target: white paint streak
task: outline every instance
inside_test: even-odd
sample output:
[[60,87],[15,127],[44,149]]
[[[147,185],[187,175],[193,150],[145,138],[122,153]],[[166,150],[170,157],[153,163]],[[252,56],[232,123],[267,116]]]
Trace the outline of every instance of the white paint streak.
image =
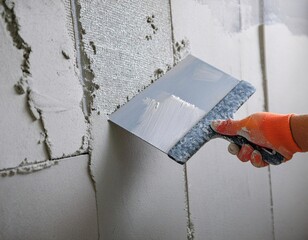
[[143,139],[150,140],[150,143],[167,153],[172,146],[174,146],[179,139],[195,124],[205,115],[204,111],[191,104],[186,102],[179,98],[173,95],[171,95],[159,101],[152,99],[146,98],[144,102],[146,106],[145,110],[138,123],[138,125],[132,132],[138,136],[141,136]]

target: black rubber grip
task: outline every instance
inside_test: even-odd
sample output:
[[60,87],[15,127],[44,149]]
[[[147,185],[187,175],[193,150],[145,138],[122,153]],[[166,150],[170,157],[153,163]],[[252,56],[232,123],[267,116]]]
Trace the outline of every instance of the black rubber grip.
[[256,150],[262,155],[262,160],[272,165],[278,165],[285,161],[285,158],[279,153],[271,149],[265,148],[255,144],[249,141],[245,138],[239,135],[233,136],[221,135],[223,134],[216,133],[216,136],[214,137],[219,137],[227,140],[232,143],[234,143],[239,146],[241,147],[242,146],[245,144],[249,144],[251,146]]

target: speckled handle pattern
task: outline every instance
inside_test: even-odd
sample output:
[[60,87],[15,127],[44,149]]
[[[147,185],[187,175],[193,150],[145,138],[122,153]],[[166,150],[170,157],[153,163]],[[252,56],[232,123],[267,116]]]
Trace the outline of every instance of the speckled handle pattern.
[[195,126],[190,129],[191,130],[171,148],[168,153],[168,156],[173,159],[177,162],[181,164],[185,163],[207,142],[211,139],[215,137],[216,133],[210,128],[210,124],[213,120],[222,119],[227,119],[232,118],[234,113],[242,106],[255,91],[255,88],[249,83],[245,81],[240,81],[220,102],[199,121]]

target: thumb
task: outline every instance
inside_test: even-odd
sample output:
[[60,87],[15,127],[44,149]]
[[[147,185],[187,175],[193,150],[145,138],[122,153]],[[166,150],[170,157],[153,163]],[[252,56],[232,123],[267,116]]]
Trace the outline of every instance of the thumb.
[[212,121],[211,126],[213,130],[219,133],[224,135],[228,135],[232,136],[234,135],[238,135],[238,133],[242,128],[242,126],[241,121],[234,120],[230,119],[226,120],[218,120]]

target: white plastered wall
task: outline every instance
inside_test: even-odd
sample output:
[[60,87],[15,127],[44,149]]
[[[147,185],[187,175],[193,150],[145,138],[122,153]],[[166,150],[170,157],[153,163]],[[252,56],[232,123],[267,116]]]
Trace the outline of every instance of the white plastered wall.
[[[184,1],[43,1],[0,1],[0,81],[0,113],[1,152],[0,165],[0,239],[287,239],[306,239],[308,235],[306,227],[308,211],[306,204],[308,197],[305,188],[307,182],[305,154],[298,154],[291,162],[278,167],[257,169],[248,164],[243,164],[227,153],[227,143],[222,140],[215,140],[206,144],[184,167],[177,164],[157,150],[107,121],[107,115],[113,111],[163,74],[188,52],[238,78],[251,82],[258,91],[240,110],[235,117],[240,118],[267,108],[271,111],[282,112],[308,113],[305,102],[307,89],[305,82],[308,42],[306,35],[305,1],[296,0],[291,3],[280,1],[233,0],[229,1],[194,0]],[[264,84],[268,85],[268,95],[264,94]]]

